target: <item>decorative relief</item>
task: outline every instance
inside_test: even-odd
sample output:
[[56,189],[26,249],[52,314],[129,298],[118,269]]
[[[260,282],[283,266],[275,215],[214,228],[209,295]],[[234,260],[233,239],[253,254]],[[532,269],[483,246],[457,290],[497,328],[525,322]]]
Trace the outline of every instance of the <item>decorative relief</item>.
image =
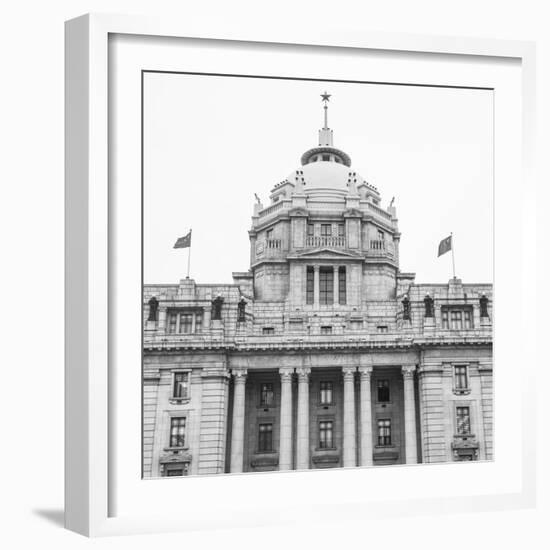
[[300,382],[307,382],[308,380],[309,375],[311,372],[311,368],[309,367],[300,367],[296,368],[296,373]]
[[292,380],[292,376],[294,372],[294,369],[290,367],[283,367],[279,369],[279,372],[281,377],[281,381],[290,381]]
[[414,375],[414,371],[416,370],[416,366],[414,365],[404,365],[406,366],[402,366],[402,373],[404,378],[407,379],[412,379]]
[[234,377],[235,382],[240,382],[244,383],[246,379],[247,373],[247,369],[242,367],[238,367],[240,368],[235,368],[231,371]]

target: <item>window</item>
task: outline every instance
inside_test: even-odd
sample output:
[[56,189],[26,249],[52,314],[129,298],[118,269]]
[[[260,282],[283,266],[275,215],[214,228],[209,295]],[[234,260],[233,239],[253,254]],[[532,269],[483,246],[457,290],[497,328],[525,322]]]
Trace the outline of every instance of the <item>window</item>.
[[307,226],[307,236],[309,237],[313,237],[314,235],[314,224],[308,223]]
[[272,445],[273,440],[272,435],[272,430],[273,426],[270,422],[269,424],[260,424],[259,427],[258,452],[270,452],[273,450]]
[[472,329],[473,327],[472,307],[466,307],[459,308],[453,307],[443,307],[441,311],[442,325],[443,329],[459,330],[466,329]]
[[330,421],[319,421],[319,449],[329,449],[333,448],[333,421],[329,420]]
[[325,161],[330,161],[330,155],[326,154],[323,154],[322,156],[322,160]]
[[319,271],[319,301],[321,305],[332,305],[334,302],[334,298],[333,294],[334,288],[333,286],[334,274],[332,267],[321,267]]
[[274,397],[273,384],[271,383],[262,383],[260,386],[260,405],[263,407],[268,407],[273,405],[274,401]]
[[377,326],[377,332],[380,333],[387,333],[388,331],[388,326],[386,325],[381,325]]
[[332,235],[332,225],[330,224],[321,224],[321,236],[327,237]]
[[321,335],[328,335],[332,334],[332,326],[321,326],[320,331]]
[[383,241],[385,237],[384,236],[384,232],[382,230],[378,230],[378,240]]
[[273,235],[273,229],[268,229],[266,232],[266,239],[268,240],[272,239]]
[[167,477],[182,476],[184,475],[184,471],[183,468],[177,468],[175,469],[171,469],[167,470],[166,475]]
[[378,425],[378,446],[391,446],[391,419],[379,419],[377,423]]
[[382,379],[377,381],[377,402],[390,402],[390,385],[388,379]]
[[175,372],[173,378],[173,399],[184,399],[188,398],[189,394],[189,372]]
[[470,418],[470,408],[467,406],[461,406],[456,408],[457,432],[457,434],[462,435],[468,435],[471,433]]
[[454,366],[454,372],[455,390],[464,390],[468,389],[467,366],[460,365],[462,366]]
[[202,322],[203,316],[202,311],[187,311],[169,310],[168,315],[168,332],[172,334],[188,334],[197,333],[202,331]]
[[306,304],[310,304],[310,305],[314,303],[314,272],[313,267],[307,267],[306,280]]
[[265,335],[274,335],[274,328],[272,327],[263,327],[262,330],[262,334]]
[[333,400],[333,383],[330,381],[320,381],[320,405],[328,405],[332,404]]
[[338,224],[338,236],[340,237],[344,237],[345,235],[345,225],[343,224]]
[[346,267],[340,267],[338,271],[339,295],[338,299],[340,305],[346,305]]
[[185,437],[186,417],[171,417],[170,434],[170,447],[184,447],[185,443]]

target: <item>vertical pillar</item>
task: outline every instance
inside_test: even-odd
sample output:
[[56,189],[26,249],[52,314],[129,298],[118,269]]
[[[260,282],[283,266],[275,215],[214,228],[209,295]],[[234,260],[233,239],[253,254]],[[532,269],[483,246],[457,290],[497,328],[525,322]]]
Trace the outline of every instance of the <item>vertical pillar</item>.
[[414,377],[415,365],[407,365],[402,367],[403,378],[404,382],[404,409],[405,431],[406,457],[406,464],[417,464],[417,444],[416,421],[416,411],[414,385]]
[[296,469],[309,469],[309,453],[310,449],[309,440],[309,375],[312,370],[308,367],[302,367],[295,370],[298,376],[298,403],[297,412],[296,463]]
[[314,306],[316,309],[319,308],[319,265],[314,265]]
[[158,331],[161,332],[166,332],[167,330],[167,308],[162,306],[159,310],[158,315],[159,313],[158,322]]
[[244,425],[245,413],[245,388],[247,369],[239,368],[241,369],[233,369],[232,373],[234,377],[234,387],[233,410],[232,424],[231,445],[230,468],[231,473],[243,472]]
[[281,398],[280,421],[279,465],[279,470],[292,470],[292,377],[293,369],[286,367],[279,369],[281,380]]
[[339,303],[339,287],[338,266],[336,265],[334,266],[333,267],[333,303],[336,305],[340,304]]
[[355,416],[354,375],[356,371],[356,367],[343,367],[344,391],[343,435],[343,467],[352,467],[356,466],[356,439]]
[[360,466],[372,466],[373,460],[372,425],[371,382],[372,366],[359,366],[360,380],[360,445]]

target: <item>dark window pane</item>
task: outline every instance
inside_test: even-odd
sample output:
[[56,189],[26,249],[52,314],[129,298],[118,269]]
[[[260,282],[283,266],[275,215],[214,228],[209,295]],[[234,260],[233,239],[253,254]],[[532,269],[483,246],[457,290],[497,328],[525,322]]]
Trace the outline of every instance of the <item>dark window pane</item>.
[[189,373],[175,373],[174,377],[173,398],[188,398],[188,389]]
[[171,417],[170,438],[170,447],[184,447],[185,443],[185,429],[186,421],[185,417]]
[[311,223],[307,224],[307,236],[314,236],[314,224],[309,224]]
[[321,421],[319,424],[319,448],[323,449],[324,448],[333,448],[333,421]]
[[469,407],[457,407],[456,411],[457,415],[457,433],[460,435],[466,435],[470,434],[471,427],[470,426],[470,412]]
[[321,224],[321,236],[331,236],[332,234],[332,225],[330,224]]
[[272,424],[259,424],[259,437],[258,448],[260,452],[267,452],[272,451]]
[[347,291],[346,286],[346,267],[341,267],[338,272],[339,282],[338,280],[339,286],[339,305],[345,305],[347,297],[346,296]]
[[342,237],[345,236],[345,225],[343,224],[338,224],[338,236]]
[[333,304],[334,298],[333,299],[334,283],[334,272],[331,266],[330,268],[320,268],[319,273],[319,300],[320,304],[325,305],[329,305]]
[[327,405],[332,404],[333,396],[333,383],[330,381],[321,381],[320,384],[320,403],[323,405]]
[[378,446],[387,446],[391,445],[391,419],[379,419],[377,423],[378,425]]
[[265,407],[272,406],[274,401],[274,397],[273,384],[271,383],[262,383],[260,387],[260,404]]
[[467,389],[468,386],[467,381],[467,366],[455,366],[455,385],[456,389]]
[[306,304],[314,304],[314,272],[313,267],[308,267],[306,277],[307,277],[306,288]]
[[377,398],[378,402],[390,402],[390,392],[389,379],[377,380]]

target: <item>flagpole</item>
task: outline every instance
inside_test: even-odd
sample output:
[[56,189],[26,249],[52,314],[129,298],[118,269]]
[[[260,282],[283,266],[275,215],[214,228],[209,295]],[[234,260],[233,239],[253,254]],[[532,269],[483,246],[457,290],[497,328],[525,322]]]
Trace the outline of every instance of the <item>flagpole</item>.
[[452,232],[450,233],[451,237],[451,247],[452,257],[453,275],[453,279],[456,279],[455,268],[454,246],[453,232],[452,234]]
[[190,229],[189,233],[190,237],[190,240],[188,250],[188,256],[187,275],[187,279],[189,279],[190,271],[190,262],[191,250],[191,246],[192,242],[191,235],[192,230]]

